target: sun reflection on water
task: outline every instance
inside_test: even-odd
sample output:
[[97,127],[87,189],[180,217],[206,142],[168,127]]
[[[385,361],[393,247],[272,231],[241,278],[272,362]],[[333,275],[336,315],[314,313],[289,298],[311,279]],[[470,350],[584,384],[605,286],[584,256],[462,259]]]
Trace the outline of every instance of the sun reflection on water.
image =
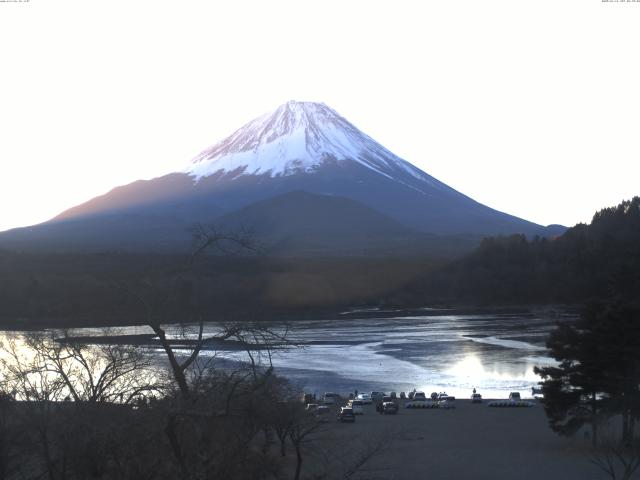
[[533,371],[534,364],[501,364],[495,365],[491,368],[485,366],[477,355],[472,354],[466,356],[460,361],[456,363],[445,371],[446,374],[481,383],[496,381],[512,381],[537,382],[540,378]]

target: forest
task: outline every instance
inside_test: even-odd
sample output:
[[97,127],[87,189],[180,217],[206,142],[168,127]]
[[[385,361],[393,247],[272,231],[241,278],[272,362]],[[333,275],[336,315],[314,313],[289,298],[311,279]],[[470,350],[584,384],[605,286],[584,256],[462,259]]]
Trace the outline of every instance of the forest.
[[278,317],[302,317],[329,314],[354,305],[377,304],[388,292],[396,290],[425,272],[444,264],[443,260],[427,258],[365,259],[361,258],[270,258],[258,255],[201,257],[194,265],[188,255],[141,255],[110,252],[102,254],[45,254],[0,252],[0,325],[13,328],[34,329],[49,326],[131,325],[144,323],[143,313],[136,298],[130,294],[131,287],[142,284],[166,293],[171,300],[166,307],[165,313],[167,322],[184,321],[184,313],[197,302],[200,313],[208,320],[258,319]]
[[333,314],[349,307],[378,306],[408,309],[422,306],[467,307],[521,306],[547,304],[580,305],[597,298],[631,300],[640,298],[640,196],[597,212],[590,224],[578,224],[556,238],[527,238],[522,235],[485,238],[474,252],[456,260],[424,256],[387,258],[335,257],[322,258],[268,257],[252,251],[242,254],[201,256],[194,263],[189,255],[149,255],[108,252],[100,254],[53,254],[0,251],[0,323],[6,327],[32,329],[44,326],[127,325],[144,323],[144,313],[131,291],[143,284],[168,298],[164,310],[167,322],[188,321],[192,311],[209,320],[304,318]]
[[537,237],[529,239],[522,235],[485,238],[476,250],[463,258],[431,271],[405,286],[390,297],[389,301],[399,305],[451,304],[498,305],[518,305],[549,304],[580,305],[588,301],[600,299],[627,301],[640,299],[640,196],[614,206],[597,211],[590,224],[579,224],[569,229],[561,236],[549,239]]

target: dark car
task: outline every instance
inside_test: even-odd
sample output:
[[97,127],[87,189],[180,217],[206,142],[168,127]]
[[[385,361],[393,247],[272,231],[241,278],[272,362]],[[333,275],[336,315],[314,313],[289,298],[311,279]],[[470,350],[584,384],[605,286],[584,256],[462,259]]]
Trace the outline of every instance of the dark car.
[[328,415],[331,413],[331,408],[327,406],[318,406],[316,410],[316,414],[315,415],[318,420],[322,422],[326,422],[329,421]]
[[342,407],[338,415],[338,420],[343,423],[354,423],[356,418],[352,408],[348,407]]
[[514,402],[518,402],[521,401],[521,397],[519,392],[511,392],[509,395],[509,400]]
[[373,402],[380,401],[381,401],[384,396],[385,396],[384,392],[374,391],[373,390],[370,394],[371,398]]
[[327,392],[323,395],[322,399],[324,404],[327,405],[333,405],[339,402],[341,397],[337,394],[332,392]]

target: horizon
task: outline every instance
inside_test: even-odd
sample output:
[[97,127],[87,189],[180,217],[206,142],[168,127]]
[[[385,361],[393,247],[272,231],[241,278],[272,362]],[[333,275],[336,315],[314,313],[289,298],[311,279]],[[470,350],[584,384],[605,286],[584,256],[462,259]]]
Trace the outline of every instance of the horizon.
[[[39,223],[118,186],[180,170],[201,151],[226,137],[250,120],[292,99],[324,103],[393,153],[460,192],[489,207],[542,225],[588,223],[595,212],[637,195],[640,148],[634,138],[640,126],[639,66],[629,61],[640,38],[636,26],[640,16],[638,4],[572,1],[534,7],[503,2],[481,5],[468,1],[450,5],[437,2],[396,10],[378,2],[352,4],[312,9],[288,1],[275,5],[254,4],[252,9],[194,4],[182,8],[145,1],[127,7],[92,5],[74,0],[63,4],[2,3],[0,37],[9,48],[1,54],[8,74],[1,81],[2,116],[0,201],[7,207],[0,221],[0,231]],[[342,35],[326,35],[327,25]]]

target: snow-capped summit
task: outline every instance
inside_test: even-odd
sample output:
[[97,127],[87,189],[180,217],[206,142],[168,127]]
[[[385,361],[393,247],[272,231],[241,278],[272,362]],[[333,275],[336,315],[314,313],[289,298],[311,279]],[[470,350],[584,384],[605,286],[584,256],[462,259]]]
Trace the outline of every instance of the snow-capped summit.
[[358,129],[334,110],[323,103],[288,101],[272,112],[254,119],[225,139],[201,153],[193,161],[187,172],[198,180],[218,173],[235,178],[244,175],[268,175],[272,177],[314,172],[325,163],[338,162],[347,160],[354,161],[386,177],[400,181],[408,173],[413,177],[427,182],[432,187],[438,182],[408,162],[398,157]]

